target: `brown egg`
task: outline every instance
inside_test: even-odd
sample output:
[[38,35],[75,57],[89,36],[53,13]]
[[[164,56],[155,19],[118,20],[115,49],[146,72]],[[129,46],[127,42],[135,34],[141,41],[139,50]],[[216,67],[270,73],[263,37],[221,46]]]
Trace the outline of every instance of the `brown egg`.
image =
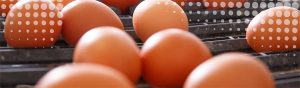
[[47,73],[42,79],[41,78],[35,87],[36,88],[134,88],[133,84],[131,84],[129,80],[121,73],[112,68],[100,65],[88,64],[74,64],[72,65],[64,65],[56,68]]
[[226,9],[230,8],[228,9],[237,8],[242,8],[242,7],[246,1],[249,1],[247,0],[203,0],[203,4],[207,9],[212,10],[217,10]]
[[159,32],[153,35],[147,40],[142,48],[141,53],[142,59],[143,75],[145,79],[148,83],[154,87],[165,88],[182,88],[183,85],[185,80],[191,71],[197,66],[212,56],[209,49],[205,46],[201,40],[191,33],[184,31],[180,29],[168,29]]
[[300,36],[299,28],[300,30],[299,22],[300,16],[299,18],[300,13],[298,10],[290,7],[281,6],[279,7],[271,8],[260,13],[251,21],[247,29],[247,33],[246,35],[248,44],[252,47],[252,49],[258,52],[282,51],[286,51],[290,50],[299,49],[300,47],[300,43],[299,38],[300,40]]
[[9,14],[6,19],[5,24],[4,36],[9,46],[16,48],[23,48],[42,47],[49,47],[53,45],[59,37],[61,33],[62,21],[62,15],[51,1],[45,0],[41,1],[29,0],[23,0],[25,1],[20,1],[14,6],[12,8]]
[[146,0],[144,1],[138,5],[133,14],[133,22],[134,28],[137,34],[142,41],[146,41],[148,37],[157,32],[168,28],[178,28],[183,30],[188,31],[188,22],[187,17],[183,10],[179,5],[174,2],[170,0]]
[[15,3],[16,3],[20,0],[0,0],[0,16],[5,17],[6,17],[8,13]]
[[[0,7],[0,16],[5,17],[6,17],[6,16],[10,10],[14,5],[15,4],[19,1],[24,1],[22,0],[0,0],[0,4],[1,2]],[[72,1],[74,0],[50,0],[57,6],[58,10],[60,10],[66,5]],[[36,1],[40,1],[38,0],[33,0]]]
[[95,0],[77,0],[68,4],[62,11],[63,15],[64,15],[63,18],[64,23],[62,32],[63,36],[67,43],[71,45],[75,45],[83,34],[93,28],[101,26],[111,26],[116,27],[122,29],[124,29],[123,25],[120,19],[109,7],[102,3]]
[[140,77],[141,73],[141,62],[139,54],[139,50],[133,39],[127,34],[123,31],[117,28],[111,27],[99,27],[91,30],[86,33],[80,40],[77,45],[75,49],[74,56],[74,63],[92,63],[105,65],[116,69],[125,74],[133,83],[137,82]]
[[237,53],[227,53],[229,54],[225,54],[214,57],[200,65],[195,69],[193,71],[189,76],[185,83],[184,88],[275,88],[275,83],[272,77],[271,73],[265,65],[257,59],[251,56],[245,54]]

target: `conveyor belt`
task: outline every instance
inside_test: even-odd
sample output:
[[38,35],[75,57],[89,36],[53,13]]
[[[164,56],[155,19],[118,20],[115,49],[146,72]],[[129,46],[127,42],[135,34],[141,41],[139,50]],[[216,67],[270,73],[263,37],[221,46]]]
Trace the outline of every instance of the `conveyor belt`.
[[[236,8],[224,10],[205,10],[202,6],[194,7],[185,7],[185,11],[190,21],[189,31],[199,37],[209,48],[214,55],[229,52],[244,52],[252,55],[256,57],[267,65],[272,72],[273,76],[276,81],[277,88],[300,88],[300,50],[297,50],[285,52],[269,52],[257,53],[252,50],[247,43],[245,37],[246,29],[249,23],[255,14],[253,16],[253,11],[259,12],[268,8],[259,8],[261,3],[257,4],[250,4],[250,6],[259,7],[257,8]],[[16,49],[7,47],[3,34],[4,27],[3,23],[5,19],[0,17],[0,84],[0,88],[15,88],[16,86],[19,88],[29,88],[37,82],[40,78],[40,77],[53,68],[60,65],[72,62],[72,56],[74,48],[68,46],[61,38],[53,47],[25,49]],[[142,47],[143,43],[139,39],[136,34],[133,28],[132,21],[132,16],[128,15],[122,15],[120,17],[125,27],[125,31],[136,41],[138,46]],[[149,85],[142,80],[137,86],[139,88],[149,88]],[[300,1],[286,1],[286,3],[290,3],[295,6],[293,3],[298,3],[298,6]],[[278,0],[266,1],[262,0],[267,3],[271,2],[276,4]],[[260,2],[261,0],[250,0],[250,2]],[[129,13],[132,14],[134,8],[133,6]]]

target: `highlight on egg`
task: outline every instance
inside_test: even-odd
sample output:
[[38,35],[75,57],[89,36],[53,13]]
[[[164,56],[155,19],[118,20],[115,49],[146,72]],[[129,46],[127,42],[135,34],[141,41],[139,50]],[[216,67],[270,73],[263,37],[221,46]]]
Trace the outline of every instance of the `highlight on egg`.
[[116,70],[112,68],[105,66],[101,65],[89,64],[67,64],[69,65],[65,65],[57,67],[52,70],[43,76],[38,82],[35,87],[36,88],[86,88],[134,88],[134,86],[123,74]]
[[98,1],[94,0],[75,0],[63,8],[62,12],[64,16],[63,17],[64,24],[62,28],[63,29],[62,32],[63,37],[68,44],[72,46],[75,46],[79,40],[81,36],[91,29],[96,27],[105,26],[111,26],[116,27],[123,30],[124,28],[122,23],[120,19],[114,11],[110,8],[104,4]]
[[37,0],[39,1],[31,0],[23,0],[25,1],[20,1],[16,4],[12,8],[7,17],[6,16],[4,35],[5,39],[7,43],[10,47],[19,48],[25,48],[44,47],[51,47],[56,41],[60,36],[61,32],[61,28],[63,23],[62,20],[62,15],[51,1],[45,0]]
[[132,83],[136,83],[139,79],[141,75],[141,61],[139,53],[139,49],[132,38],[125,32],[120,29],[113,27],[98,27],[93,29],[92,29],[83,35],[79,42],[78,43],[75,48],[73,62],[76,63],[90,63],[99,64],[111,67],[118,70],[119,71],[126,75],[127,78],[131,80]]
[[141,50],[142,66],[143,77],[147,83],[153,87],[164,88],[179,88],[183,86],[184,82],[191,71],[197,66],[208,59],[212,56],[207,46],[199,39],[193,34],[188,32],[181,29],[166,29],[156,33],[149,38],[144,44]]
[[241,53],[227,53],[225,54],[219,55],[212,58],[201,64],[191,72],[186,81],[184,85],[184,88],[275,88],[275,83],[272,77],[271,73],[265,64],[264,64],[256,58],[252,56]]
[[248,43],[253,50],[259,52],[273,52],[288,51],[298,49],[300,48],[300,40],[299,42],[300,34],[299,30],[300,28],[299,24],[300,16],[299,18],[300,12],[300,11],[294,8],[285,6],[278,6],[280,7],[276,7],[268,9],[264,11],[263,11],[253,18],[247,28],[246,37]]
[[151,35],[159,31],[169,28],[177,28],[183,30],[188,31],[188,22],[187,17],[183,10],[179,5],[174,2],[170,0],[146,0],[142,2],[136,7],[136,8],[133,14],[133,19],[132,17],[133,22],[133,26],[135,31],[138,36],[142,41],[146,41]]

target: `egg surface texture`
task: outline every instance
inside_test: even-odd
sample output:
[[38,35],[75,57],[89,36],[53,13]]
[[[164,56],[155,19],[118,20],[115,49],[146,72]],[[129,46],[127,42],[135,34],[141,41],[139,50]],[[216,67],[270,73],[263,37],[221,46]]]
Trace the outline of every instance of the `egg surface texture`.
[[[15,4],[19,1],[25,1],[23,0],[0,0],[0,16],[5,17],[6,17],[8,13],[10,10],[14,5]],[[58,10],[60,10],[66,5],[72,1],[74,0],[51,0],[57,7]],[[40,0],[36,0],[34,1],[38,1]]]
[[111,26],[116,27],[120,29],[124,29],[123,25],[120,19],[109,7],[102,3],[98,1],[94,0],[77,0],[68,4],[62,11],[63,15],[64,15],[63,18],[64,23],[65,23],[62,28],[63,28],[62,33],[64,38],[67,43],[73,46],[76,45],[82,35],[86,32],[93,28],[101,26]]
[[195,69],[193,71],[189,76],[185,83],[185,84],[184,88],[275,88],[275,84],[271,73],[265,65],[257,59],[251,56],[245,54],[237,53],[226,53],[228,54],[224,54],[214,57],[200,65]]
[[133,83],[137,82],[140,76],[141,72],[141,62],[139,54],[139,50],[133,39],[129,38],[131,37],[123,31],[117,28],[111,27],[101,27],[90,30],[86,33],[80,40],[78,44],[75,49],[74,56],[74,63],[91,63],[100,64],[104,65],[109,66],[118,70],[125,74]]
[[115,7],[121,10],[123,14],[124,13],[125,13],[129,11],[130,7],[132,7],[136,5],[139,5],[137,4],[141,1],[139,0],[102,0],[100,1],[107,5]]
[[6,17],[8,13],[15,3],[16,3],[20,0],[0,0],[0,16],[5,17]]
[[22,1],[19,1],[11,10],[6,19],[5,24],[4,36],[9,46],[16,48],[23,48],[42,47],[49,47],[53,45],[59,37],[61,33],[61,28],[63,23],[62,19],[62,15],[51,1],[43,0],[26,0]]
[[246,35],[248,44],[250,45],[252,49],[258,52],[265,52],[286,51],[293,50],[295,49],[299,49],[300,45],[300,41],[299,40],[300,36],[299,28],[300,30],[299,22],[300,16],[299,18],[300,13],[298,10],[291,7],[279,6],[281,7],[277,7],[271,8],[260,13],[251,21],[247,29],[247,31]]
[[137,34],[142,41],[146,41],[151,35],[161,30],[163,30],[167,28],[178,28],[183,30],[188,31],[188,22],[187,17],[183,10],[179,5],[174,2],[170,0],[146,0],[144,1],[138,5],[134,12],[133,17],[133,22],[134,28]]
[[179,88],[183,86],[185,80],[191,71],[197,66],[212,56],[208,48],[204,45],[202,41],[192,34],[188,32],[184,31],[180,29],[167,29],[162,31],[161,31],[153,35],[147,40],[142,48],[141,52],[142,60],[142,64],[143,70],[142,68],[143,75],[145,79],[152,87],[167,88]]
[[45,75],[39,81],[35,87],[36,88],[134,88],[133,84],[131,84],[129,80],[121,73],[112,68],[100,65],[88,64],[75,64],[71,65],[64,65],[56,68],[52,70]]

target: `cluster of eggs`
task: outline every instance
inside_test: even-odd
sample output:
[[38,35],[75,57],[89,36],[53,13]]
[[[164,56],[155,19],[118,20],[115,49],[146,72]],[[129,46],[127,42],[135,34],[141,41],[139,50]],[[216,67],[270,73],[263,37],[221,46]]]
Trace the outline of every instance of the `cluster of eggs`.
[[[242,4],[248,0],[232,0],[228,1],[216,0],[172,0],[182,7],[189,6],[191,5],[189,4],[194,4],[201,5],[201,4],[207,8],[208,9],[222,9],[239,7],[240,5],[237,4]],[[144,0],[97,0],[100,1],[111,7],[114,7],[120,9],[122,13],[123,14],[127,13],[130,9],[130,7],[133,7],[139,4],[139,3]],[[6,17],[11,8],[19,1],[23,1],[21,0],[1,0],[0,9],[0,16],[5,17]],[[73,1],[74,0],[51,0],[57,7],[58,10],[62,10],[63,7],[69,3]],[[236,3],[237,5],[235,6]]]
[[[270,73],[267,67],[253,57],[243,54],[238,53],[226,54],[211,58],[212,55],[206,45],[194,35],[188,32],[188,22],[182,8],[174,2],[167,0],[147,0],[138,5],[133,15],[133,22],[136,32],[145,43],[141,50],[139,50],[133,39],[127,34],[123,30],[122,24],[119,20],[116,15],[111,16],[110,22],[98,24],[93,20],[86,21],[79,18],[72,17],[79,10],[83,11],[84,6],[82,5],[89,3],[87,1],[68,6],[63,11],[64,16],[63,19],[66,24],[64,28],[69,29],[81,30],[83,32],[71,34],[70,37],[79,34],[77,40],[73,43],[76,47],[74,53],[74,66],[70,69],[75,69],[80,68],[75,65],[82,65],[82,63],[90,63],[107,66],[116,70],[123,75],[122,80],[114,81],[115,85],[113,86],[131,88],[137,83],[142,73],[145,80],[153,87],[182,87],[189,88],[226,86],[231,87],[242,87],[244,86],[251,87],[274,88],[274,83]],[[55,69],[43,77],[37,85],[38,87],[59,86],[69,87],[73,84],[77,84],[76,86],[84,87],[92,85],[98,85],[99,83],[89,81],[82,83],[78,82],[79,78],[86,75],[89,71],[80,71],[81,74],[75,74],[71,72],[67,72],[65,76],[61,76],[60,80],[53,83],[50,78],[54,77],[55,72],[69,68],[62,67]],[[97,11],[94,10],[95,16],[86,10],[86,15],[92,19],[99,19],[99,15]],[[100,3],[94,6],[91,3],[89,9],[101,10],[97,6],[103,5]],[[212,85],[214,79],[217,79],[220,85]],[[228,74],[232,75],[229,81],[225,80]],[[112,11],[100,10],[108,13],[107,14]],[[157,16],[153,13],[159,13],[161,16]],[[98,77],[104,77],[99,72]],[[256,72],[255,75],[250,72]],[[123,80],[124,77],[129,80]],[[72,82],[67,85],[66,82]],[[237,84],[241,82],[246,84]],[[127,86],[123,84],[121,83],[127,83]],[[106,87],[110,87],[112,86],[104,85]],[[79,25],[84,23],[87,25]],[[239,59],[235,57],[239,55]],[[117,75],[121,74],[113,73]]]
[[[97,87],[112,88],[133,88],[141,76],[153,87],[167,87],[175,88],[179,87],[190,88],[208,87],[210,88],[221,87],[230,88],[234,87],[267,88],[275,88],[271,73],[265,65],[254,57],[245,54],[237,53],[231,53],[220,55],[213,57],[207,46],[199,39],[194,35],[188,31],[188,22],[186,14],[183,10],[177,3],[170,0],[145,0],[138,5],[133,14],[133,25],[136,32],[144,43],[140,50],[133,39],[124,31],[124,27],[119,17],[108,6],[101,2],[94,0],[76,0],[71,2],[62,9],[48,0],[24,0],[18,2],[13,6],[7,16],[5,26],[5,37],[8,44],[12,47],[20,48],[43,47],[48,47],[53,45],[58,38],[62,35],[66,42],[75,48],[72,65],[67,65],[56,68],[49,72],[40,80],[36,86],[38,88],[68,88],[72,87],[89,88]],[[253,19],[248,28],[247,33],[247,40],[250,46],[255,50],[259,52],[265,52],[266,48],[260,46],[268,44],[273,46],[287,44],[288,46],[287,50],[296,49],[299,44],[297,41],[299,33],[298,31],[299,27],[294,24],[298,24],[299,14],[298,10],[286,7],[276,7],[263,12]],[[276,43],[280,40],[274,41],[266,41],[262,39],[273,37],[274,39],[281,35],[280,39],[285,43]],[[282,51],[283,48],[275,48],[270,51]],[[129,9],[125,5],[120,8]],[[291,14],[284,14],[285,10]],[[271,17],[268,13],[275,13]],[[278,26],[272,26],[277,23],[278,19]],[[278,17],[277,12],[282,14]],[[290,19],[289,23],[284,20]],[[296,47],[289,47],[295,45]]]

